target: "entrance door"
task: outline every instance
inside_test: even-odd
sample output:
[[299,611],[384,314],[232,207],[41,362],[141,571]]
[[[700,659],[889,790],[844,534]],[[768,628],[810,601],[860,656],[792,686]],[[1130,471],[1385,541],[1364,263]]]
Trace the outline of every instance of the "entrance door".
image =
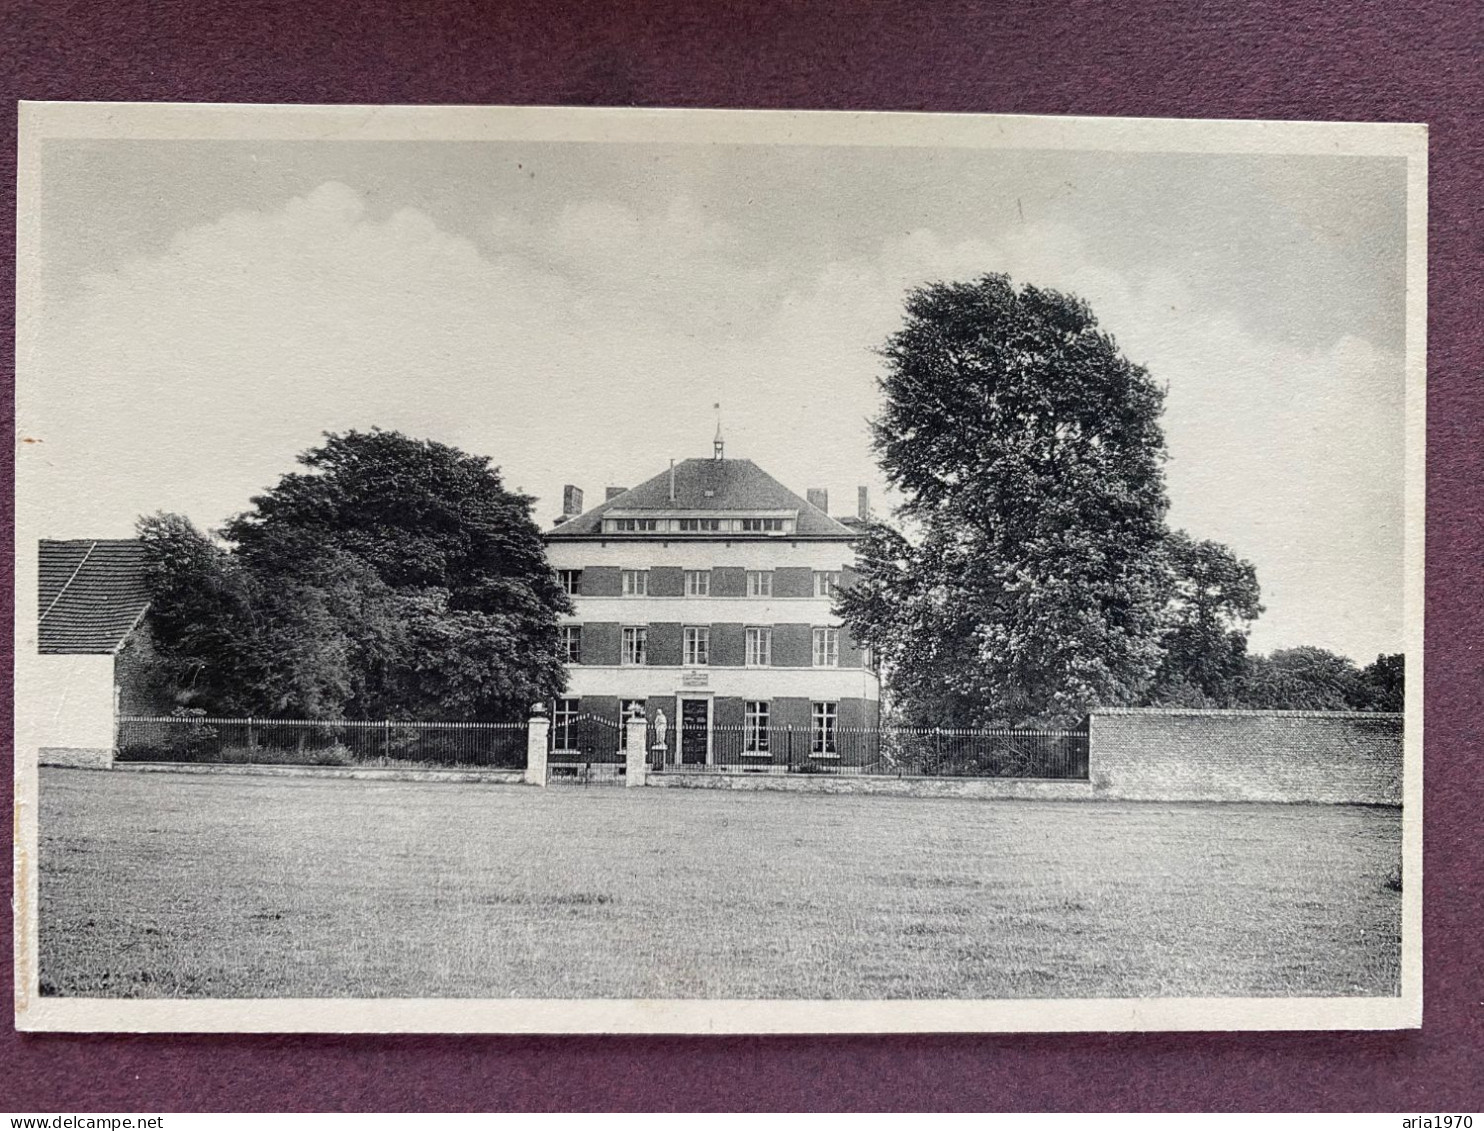
[[681,704],[681,732],[680,745],[681,763],[691,765],[704,765],[707,761],[710,704],[708,699],[682,699]]

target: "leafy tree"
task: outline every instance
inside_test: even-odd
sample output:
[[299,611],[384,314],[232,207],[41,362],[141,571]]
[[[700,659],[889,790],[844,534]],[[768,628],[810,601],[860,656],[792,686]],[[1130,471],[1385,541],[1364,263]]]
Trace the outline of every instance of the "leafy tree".
[[1374,662],[1360,671],[1361,689],[1355,703],[1357,709],[1390,712],[1402,712],[1405,707],[1405,658],[1403,653],[1379,655]]
[[1246,671],[1247,645],[1251,624],[1263,612],[1255,568],[1218,542],[1196,540],[1182,530],[1171,533],[1165,546],[1171,581],[1170,628],[1163,641],[1164,653],[1150,697],[1151,702],[1171,706],[1230,706],[1235,692],[1234,682]]
[[1256,709],[1294,710],[1352,710],[1362,692],[1361,675],[1355,664],[1347,658],[1314,646],[1302,646],[1277,650],[1266,656],[1249,656],[1245,672],[1237,682],[1237,694],[1240,706]]
[[163,516],[140,523],[151,560],[152,625],[170,664],[216,709],[325,718],[496,718],[513,716],[562,690],[566,673],[556,653],[557,615],[571,607],[547,561],[528,497],[508,492],[487,460],[441,444],[375,430],[334,435],[299,458],[308,471],[290,474],[224,527],[228,547],[218,547],[179,516]]
[[[1145,370],[1124,358],[1083,300],[1029,285],[1016,289],[1005,275],[987,275],[970,283],[932,283],[908,294],[904,324],[884,346],[883,410],[872,423],[875,448],[888,481],[904,495],[903,517],[923,531],[915,546],[868,544],[867,553],[894,548],[899,565],[865,577],[866,592],[843,599],[841,611],[855,633],[882,650],[900,687],[923,690],[925,702],[956,703],[977,722],[1067,720],[1098,704],[1132,704],[1142,697],[1159,664],[1166,620],[1164,441],[1158,420],[1164,396]],[[891,642],[868,622],[868,608],[898,627],[916,626],[923,637]]]
[[222,702],[227,687],[240,682],[240,675],[235,671],[236,643],[251,622],[240,577],[229,554],[180,514],[158,514],[141,518],[136,527],[145,552],[145,579],[152,598],[147,616],[152,638],[152,663],[163,683],[175,689],[176,697],[186,703],[201,700]]
[[891,525],[874,519],[866,522],[857,550],[857,580],[836,594],[836,609],[851,626],[856,640],[872,649],[890,691],[888,706],[895,721],[907,725],[971,726],[981,719],[980,705],[970,690],[957,684],[952,676],[977,663],[976,626],[969,607],[955,600],[954,593],[926,563],[942,560],[948,548],[916,547]]

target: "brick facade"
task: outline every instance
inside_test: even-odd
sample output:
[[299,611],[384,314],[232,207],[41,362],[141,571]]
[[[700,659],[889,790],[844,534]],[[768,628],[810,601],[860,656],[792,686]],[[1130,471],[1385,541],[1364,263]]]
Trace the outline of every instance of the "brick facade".
[[684,594],[684,571],[680,567],[670,566],[656,566],[649,569],[648,594],[653,597],[678,597]]
[[[579,573],[572,610],[562,625],[580,631],[580,659],[569,664],[566,698],[577,700],[579,712],[616,720],[620,699],[644,698],[650,718],[662,711],[672,728],[687,711],[694,720],[701,699],[712,728],[726,728],[728,742],[744,727],[746,702],[767,702],[770,725],[810,732],[813,703],[833,703],[840,727],[871,725],[879,718],[879,681],[833,608],[832,594],[816,580],[822,573],[848,584],[859,530],[799,498],[749,462],[723,459],[719,451],[713,460],[687,460],[628,491],[608,490],[603,503],[584,514],[566,515],[545,538],[552,568]],[[625,628],[644,627],[646,644],[643,664],[624,663],[622,644]],[[766,629],[771,634],[764,664],[747,664],[747,629]],[[829,627],[835,635],[825,663],[815,664],[815,630]],[[706,653],[685,655],[686,629],[705,629]],[[647,584],[623,586],[629,571],[645,573]]]
[[1090,769],[1092,786],[1099,795],[1119,799],[1307,802],[1394,805],[1401,804],[1403,716],[1375,713],[1249,711],[1115,710],[1095,713],[1090,720]]

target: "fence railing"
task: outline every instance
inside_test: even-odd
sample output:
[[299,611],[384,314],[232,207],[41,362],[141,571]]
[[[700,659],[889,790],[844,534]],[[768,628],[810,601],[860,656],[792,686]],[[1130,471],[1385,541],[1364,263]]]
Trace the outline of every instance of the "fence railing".
[[279,765],[442,767],[524,769],[527,758],[527,725],[519,723],[306,720],[173,716],[165,717],[123,716],[118,721],[116,760],[126,762],[139,761]]
[[[671,727],[667,730],[665,750],[658,749],[658,735],[652,721],[648,729],[649,764],[660,772],[729,772],[1087,780],[1088,731],[1013,729],[879,728],[764,726]],[[281,765],[525,768],[528,754],[526,723],[439,722],[123,716],[118,721],[116,760]],[[625,759],[626,727],[615,720],[584,714],[553,719],[547,760],[555,774],[609,767],[619,774]]]
[[581,713],[574,716],[558,716],[553,719],[549,734],[549,761],[553,763],[614,764],[624,762],[625,728],[617,721],[586,713]]
[[651,766],[657,770],[672,772],[832,773],[900,776],[1053,779],[1086,779],[1088,775],[1088,731],[997,729],[798,727],[785,726],[692,728],[683,726],[669,731],[664,752],[655,749],[656,735],[650,728]]

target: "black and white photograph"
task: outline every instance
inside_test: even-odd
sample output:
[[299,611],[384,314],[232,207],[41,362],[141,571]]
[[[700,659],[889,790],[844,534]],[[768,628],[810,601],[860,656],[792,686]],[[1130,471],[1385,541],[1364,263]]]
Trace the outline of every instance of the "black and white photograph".
[[166,1031],[765,1032],[1406,1028],[1421,1024],[1421,698],[1426,131],[1422,126],[813,112],[23,103],[21,108],[15,545],[16,1021],[20,1029]]

